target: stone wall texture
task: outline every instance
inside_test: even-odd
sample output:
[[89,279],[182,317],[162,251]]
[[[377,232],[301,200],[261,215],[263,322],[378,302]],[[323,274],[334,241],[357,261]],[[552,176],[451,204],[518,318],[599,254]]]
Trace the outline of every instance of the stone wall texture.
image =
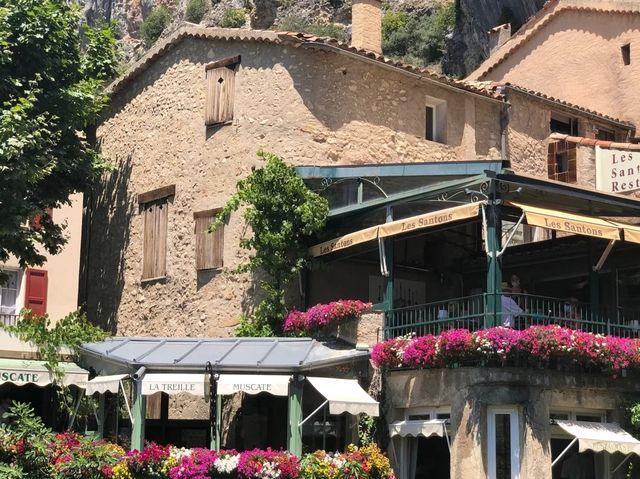
[[[251,277],[227,273],[244,259],[237,242],[246,231],[240,215],[234,213],[225,227],[224,270],[196,272],[193,212],[222,206],[235,190],[236,181],[261,165],[254,153],[260,148],[276,153],[293,165],[320,165],[419,162],[499,157],[499,104],[342,55],[251,41],[218,41],[187,37],[116,94],[96,134],[102,152],[116,167],[90,199],[91,205],[87,263],[87,305],[91,319],[122,335],[219,336],[231,333],[241,314],[253,310],[256,285]],[[166,280],[142,284],[143,219],[135,195],[175,183],[177,192],[169,205]],[[207,129],[204,124],[205,98],[205,65],[210,61],[237,55],[243,56],[236,78],[235,115],[233,124]],[[448,145],[424,141],[425,97],[444,99],[447,103],[446,137]]]
[[640,390],[635,381],[595,374],[543,370],[499,368],[460,368],[456,369],[393,371],[386,374],[386,395],[389,410],[388,421],[403,419],[404,408],[422,407],[426,408],[451,407],[451,431],[454,438],[451,448],[451,479],[462,479],[485,476],[487,471],[487,414],[491,407],[515,407],[520,425],[520,478],[525,479],[551,479],[551,458],[549,416],[550,410],[592,410],[605,412],[608,421],[622,421],[624,408],[631,397],[638,397]]

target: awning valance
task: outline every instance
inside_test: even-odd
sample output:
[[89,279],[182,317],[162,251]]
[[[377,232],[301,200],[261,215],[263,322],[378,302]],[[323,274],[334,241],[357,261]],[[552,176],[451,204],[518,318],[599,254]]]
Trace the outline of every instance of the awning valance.
[[413,231],[437,226],[478,216],[481,203],[477,202],[439,210],[366,228],[314,246],[308,249],[312,256],[316,257],[347,248],[352,246],[381,238],[407,233]]
[[[33,384],[37,386],[46,386],[50,384],[54,381],[54,375],[47,367],[46,363],[43,361],[20,359],[8,359],[4,358],[0,360],[0,384],[11,383],[21,386],[28,384]],[[58,367],[62,369],[64,375],[62,379],[62,383],[67,386],[73,385],[84,388],[88,380],[89,373],[75,364],[67,362],[59,362]]]
[[558,426],[578,440],[580,452],[591,450],[595,452],[621,453],[626,455],[632,453],[640,455],[640,442],[624,430],[616,423],[601,423],[577,421],[557,420],[555,422]]
[[104,394],[106,392],[116,393],[119,392],[120,382],[123,379],[129,376],[126,374],[119,374],[121,375],[99,376],[94,378],[87,383],[86,388],[86,395],[90,396],[96,393]]
[[624,240],[628,242],[640,243],[640,225],[633,225],[616,221],[610,221],[610,222],[616,226],[624,231]]
[[436,419],[434,420],[411,420],[397,421],[390,424],[389,429],[390,437],[398,436],[405,437],[416,437],[420,436],[427,437],[433,436],[446,437],[446,420]]
[[288,396],[290,376],[286,375],[244,375],[246,374],[230,375],[224,374],[219,376],[217,383],[217,395],[229,395],[241,392],[254,395],[264,392],[278,396]]
[[621,240],[619,227],[606,220],[601,218],[584,216],[555,210],[536,207],[519,203],[509,202],[509,204],[518,208],[524,212],[528,224],[531,225],[563,232],[612,240]]
[[204,374],[146,374],[142,380],[142,395],[152,395],[159,392],[165,393],[169,395],[174,395],[182,393],[186,393],[197,396],[204,396],[205,380],[205,375]]
[[369,396],[362,388],[355,379],[343,379],[319,377],[307,377],[308,381],[312,384],[315,389],[326,398],[329,404],[329,410],[330,414],[340,414],[344,412],[352,414],[358,414],[362,413],[372,416],[379,416],[379,403]]

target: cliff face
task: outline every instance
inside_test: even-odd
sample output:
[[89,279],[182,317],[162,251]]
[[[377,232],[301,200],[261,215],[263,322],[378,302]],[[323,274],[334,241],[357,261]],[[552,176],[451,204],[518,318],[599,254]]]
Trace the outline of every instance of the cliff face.
[[447,49],[442,61],[443,73],[458,77],[463,77],[469,74],[489,56],[489,42],[488,31],[495,26],[505,23],[511,23],[514,33],[532,16],[543,6],[546,0],[457,0],[457,15],[456,26],[447,42]]

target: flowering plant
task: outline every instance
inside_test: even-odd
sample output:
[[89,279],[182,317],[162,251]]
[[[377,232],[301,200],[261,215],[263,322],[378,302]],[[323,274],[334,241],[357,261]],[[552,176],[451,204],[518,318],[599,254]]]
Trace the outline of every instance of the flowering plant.
[[371,303],[367,303],[357,300],[339,300],[326,304],[318,304],[309,308],[306,312],[302,312],[295,309],[289,311],[284,321],[283,329],[287,332],[298,333],[311,332],[332,324],[335,324],[349,320],[359,318],[363,312],[371,308]]
[[298,476],[298,458],[286,451],[275,451],[270,448],[263,450],[257,449],[241,452],[237,468],[238,477],[244,479],[296,479]]
[[581,366],[595,366],[607,371],[618,371],[622,369],[640,369],[640,340],[610,336],[606,336],[564,328],[557,325],[533,326],[521,331],[503,327],[490,328],[473,332],[458,329],[444,332],[437,336],[429,335],[414,338],[408,337],[394,338],[375,345],[371,357],[376,366],[433,368],[442,367],[464,360],[498,360],[502,362],[518,357],[538,363],[547,364],[552,360],[564,359]]
[[165,462],[170,459],[171,446],[167,445],[165,446],[159,445],[151,441],[142,451],[134,450],[129,452],[127,456],[128,470],[135,476],[144,476],[154,478],[160,478],[164,479],[168,476]]

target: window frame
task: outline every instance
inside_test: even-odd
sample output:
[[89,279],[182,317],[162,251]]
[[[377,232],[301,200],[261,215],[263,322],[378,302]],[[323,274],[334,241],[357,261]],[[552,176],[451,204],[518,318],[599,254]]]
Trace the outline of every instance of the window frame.
[[496,415],[508,415],[510,418],[510,449],[511,479],[520,479],[520,462],[521,452],[519,409],[515,406],[504,406],[496,407],[490,406],[487,410],[487,463],[488,479],[496,479],[497,470],[496,429]]
[[23,270],[16,268],[12,268],[2,267],[0,270],[2,273],[9,274],[15,274],[16,278],[16,282],[15,293],[16,297],[14,307],[13,306],[14,312],[12,313],[4,312],[2,304],[2,298],[4,290],[15,290],[12,288],[8,288],[7,283],[3,283],[0,287],[0,316],[15,316],[19,314],[19,307],[21,296],[21,288],[22,286],[24,273]]
[[[424,116],[424,139],[430,141],[443,144],[447,144],[446,133],[447,105],[445,100],[432,97],[426,97],[425,101]],[[428,131],[428,122],[427,120],[429,108],[432,112],[432,129],[431,134],[432,138],[429,138]]]
[[[235,77],[241,63],[241,55],[236,55],[211,62],[205,65],[205,110],[204,114],[206,127],[214,127],[232,123],[235,115]],[[211,87],[210,82],[214,81],[213,79],[217,70],[225,71],[229,70],[233,72],[232,79],[233,83],[227,91],[229,96],[227,99],[227,107],[226,115],[220,114],[220,107],[216,108],[216,89]]]
[[629,66],[631,63],[631,46],[630,42],[626,42],[628,43],[621,45],[620,49],[621,51],[622,60],[623,66]]

